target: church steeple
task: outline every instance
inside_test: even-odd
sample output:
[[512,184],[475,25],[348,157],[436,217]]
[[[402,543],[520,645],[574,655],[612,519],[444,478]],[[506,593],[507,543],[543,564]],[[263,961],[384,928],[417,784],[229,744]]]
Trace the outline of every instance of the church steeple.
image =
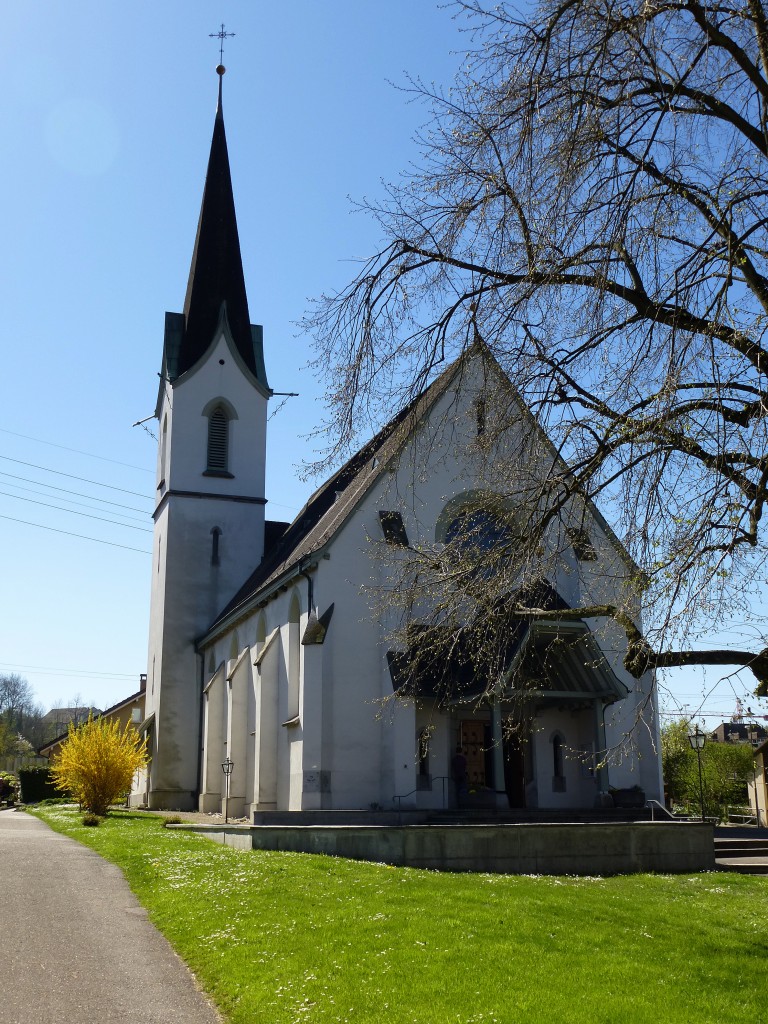
[[193,639],[206,631],[215,615],[230,602],[264,554],[267,406],[271,394],[265,373],[261,326],[250,325],[221,102],[221,66],[219,70],[219,101],[183,314],[166,312],[162,369],[156,409],[159,430],[146,714],[151,726],[152,759],[144,798],[152,807],[191,807],[196,804],[201,775],[198,751],[190,740],[200,729],[201,674]]
[[250,322],[236,217],[223,115],[222,92],[223,66],[219,64],[219,95],[205,184],[183,312],[184,324],[172,376],[179,376],[195,365],[212,343],[224,304],[227,320],[234,344],[249,370],[258,378],[264,373],[254,347]]

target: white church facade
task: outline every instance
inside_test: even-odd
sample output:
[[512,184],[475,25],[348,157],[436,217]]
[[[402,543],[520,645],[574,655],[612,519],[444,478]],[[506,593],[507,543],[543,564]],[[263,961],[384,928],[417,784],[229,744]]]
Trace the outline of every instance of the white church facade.
[[[523,451],[528,474],[542,469],[532,451],[557,459],[527,410],[480,455],[478,408],[492,378],[494,394],[508,404],[519,401],[497,365],[476,344],[314,493],[290,525],[266,519],[267,404],[270,398],[261,331],[249,321],[221,105],[222,84],[184,311],[167,315],[158,409],[159,443],[145,721],[151,760],[131,798],[139,806],[219,811],[226,787],[222,764],[230,761],[228,812],[237,817],[272,811],[441,808],[474,805],[562,810],[594,808],[609,790],[635,788],[658,800],[662,789],[653,675],[634,680],[624,669],[625,633],[611,621],[545,618],[510,626],[507,672],[498,686],[466,678],[466,668],[444,663],[440,680],[391,637],[391,614],[372,605],[371,592],[386,590],[395,567],[415,549],[440,548],[478,496],[494,497],[494,460]],[[548,609],[572,609],[595,603],[623,602],[636,571],[600,514],[584,502],[578,539],[544,553],[537,602]],[[511,733],[508,724],[519,704],[514,681],[522,671],[537,682],[526,694],[526,726]],[[624,750],[621,757],[604,759],[609,750]]]

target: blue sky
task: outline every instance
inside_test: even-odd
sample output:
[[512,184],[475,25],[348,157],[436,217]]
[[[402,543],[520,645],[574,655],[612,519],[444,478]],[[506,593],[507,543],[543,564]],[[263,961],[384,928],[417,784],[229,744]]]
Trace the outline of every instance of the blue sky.
[[[311,298],[343,285],[378,241],[375,224],[354,210],[349,198],[373,197],[418,155],[411,138],[428,113],[400,89],[407,71],[449,85],[469,40],[450,11],[429,0],[293,0],[291,4],[190,0],[114,2],[40,0],[5,7],[0,52],[2,149],[0,183],[4,244],[0,252],[3,369],[0,375],[0,527],[4,536],[0,620],[0,672],[17,671],[29,680],[42,704],[68,703],[72,696],[104,708],[136,689],[139,673],[145,671],[155,443],[143,428],[131,425],[154,412],[165,310],[182,308],[215,110],[219,42],[211,37],[222,21],[236,35],[225,43],[224,107],[251,319],[264,325],[268,376],[275,391],[299,391],[270,422],[267,489],[269,517],[291,519],[313,487],[295,472],[312,450],[311,434],[322,418],[321,387],[307,368],[313,347],[296,326]],[[682,700],[695,706],[700,683],[692,677],[675,684]],[[736,695],[728,683],[709,703],[730,712]]]
[[275,390],[300,392],[270,422],[267,495],[270,517],[291,519],[313,487],[294,472],[312,448],[308,436],[322,417],[321,388],[307,368],[312,342],[295,327],[313,296],[342,285],[377,240],[374,224],[354,212],[348,197],[374,196],[415,154],[410,140],[426,113],[391,83],[404,83],[407,70],[441,82],[451,80],[465,40],[451,15],[431,1],[295,0],[292,4],[133,0],[132,4],[39,0],[5,7],[0,52],[2,82],[0,189],[4,243],[0,252],[3,369],[0,378],[0,517],[4,551],[0,607],[0,672],[17,671],[29,680],[42,704],[67,703],[75,695],[104,708],[134,690],[145,668],[154,462],[154,440],[134,423],[154,412],[165,310],[182,309],[216,105],[218,41],[209,37],[223,21],[235,37],[226,41],[225,114],[251,318],[264,325],[269,380]]

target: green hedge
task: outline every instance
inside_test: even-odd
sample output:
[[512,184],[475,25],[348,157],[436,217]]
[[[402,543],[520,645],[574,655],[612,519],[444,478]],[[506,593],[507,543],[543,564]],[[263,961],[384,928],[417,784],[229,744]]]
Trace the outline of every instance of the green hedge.
[[64,793],[54,785],[49,767],[41,765],[20,768],[18,772],[20,787],[20,798],[23,803],[37,803],[46,799],[65,798],[68,794]]

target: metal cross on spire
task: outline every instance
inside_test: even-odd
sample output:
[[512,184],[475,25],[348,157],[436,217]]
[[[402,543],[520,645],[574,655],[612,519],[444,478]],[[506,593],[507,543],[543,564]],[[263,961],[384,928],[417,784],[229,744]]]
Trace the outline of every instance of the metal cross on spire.
[[220,64],[223,64],[223,48],[225,39],[236,36],[234,32],[226,32],[224,23],[221,23],[220,30],[216,33],[210,33],[208,37],[220,39]]

